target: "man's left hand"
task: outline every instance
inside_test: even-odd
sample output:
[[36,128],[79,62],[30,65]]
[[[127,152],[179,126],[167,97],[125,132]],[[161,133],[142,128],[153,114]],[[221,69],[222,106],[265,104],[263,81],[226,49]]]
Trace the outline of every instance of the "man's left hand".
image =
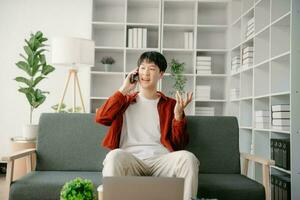
[[175,119],[177,120],[181,120],[183,117],[183,112],[186,106],[192,101],[192,97],[193,93],[192,92],[188,92],[187,94],[187,98],[185,99],[182,98],[178,91],[176,93],[176,104],[174,110]]

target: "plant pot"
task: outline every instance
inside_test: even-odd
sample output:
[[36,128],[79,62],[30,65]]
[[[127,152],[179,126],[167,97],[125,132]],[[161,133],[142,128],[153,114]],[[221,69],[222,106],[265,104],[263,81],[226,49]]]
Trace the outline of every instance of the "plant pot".
[[22,134],[24,138],[29,139],[33,139],[37,137],[38,133],[38,125],[36,124],[25,124],[27,125],[23,125],[23,129]]
[[104,67],[106,72],[110,72],[111,70],[112,65],[110,64],[104,64]]

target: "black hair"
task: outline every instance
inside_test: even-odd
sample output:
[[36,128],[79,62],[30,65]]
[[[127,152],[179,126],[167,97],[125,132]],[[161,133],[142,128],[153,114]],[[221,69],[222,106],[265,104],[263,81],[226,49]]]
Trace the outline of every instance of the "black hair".
[[159,67],[160,71],[166,72],[165,71],[167,67],[167,62],[165,58],[161,53],[154,51],[147,51],[149,52],[145,52],[142,54],[141,55],[137,62],[138,67],[140,66],[143,61],[149,62],[150,63],[152,62]]

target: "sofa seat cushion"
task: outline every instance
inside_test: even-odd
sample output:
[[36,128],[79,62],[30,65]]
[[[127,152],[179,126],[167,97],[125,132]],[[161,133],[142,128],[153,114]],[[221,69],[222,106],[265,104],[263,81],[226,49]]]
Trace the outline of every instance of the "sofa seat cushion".
[[237,174],[199,174],[198,185],[198,196],[202,198],[215,198],[219,200],[265,200],[265,191],[263,185],[243,175]]
[[63,185],[67,182],[78,177],[85,179],[88,179],[92,181],[94,185],[95,193],[96,194],[96,190],[99,185],[102,184],[102,172],[95,172],[73,171],[34,171],[13,182],[11,186],[10,193],[10,200],[42,200],[40,199],[47,200],[56,200],[60,199],[60,191]]

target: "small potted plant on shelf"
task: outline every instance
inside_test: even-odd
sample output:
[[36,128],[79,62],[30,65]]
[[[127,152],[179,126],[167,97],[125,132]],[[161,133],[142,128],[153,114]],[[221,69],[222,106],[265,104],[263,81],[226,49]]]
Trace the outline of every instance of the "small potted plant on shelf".
[[18,91],[24,94],[30,106],[30,117],[29,124],[23,126],[23,138],[34,139],[37,135],[38,125],[32,123],[33,113],[34,109],[38,108],[45,100],[46,98],[45,94],[49,94],[50,93],[37,88],[37,86],[41,81],[47,77],[47,75],[54,71],[56,69],[52,66],[46,63],[46,58],[43,52],[47,51],[45,42],[49,39],[44,37],[42,32],[39,31],[34,34],[31,34],[29,40],[25,39],[26,45],[23,47],[26,54],[25,55],[21,54],[20,55],[23,59],[16,63],[17,67],[27,74],[27,77],[18,76],[14,79],[18,82],[24,84],[23,86],[18,89]]
[[113,63],[114,65],[115,61],[114,58],[113,58],[109,56],[106,56],[101,59],[101,63],[104,64],[105,71],[107,72],[111,71],[111,67]]
[[185,63],[181,63],[176,60],[177,59],[172,59],[170,64],[171,74],[171,78],[172,78],[174,82],[173,86],[173,90],[170,93],[172,96],[175,95],[175,94],[177,90],[180,94],[181,96],[184,92],[184,89],[186,81],[187,81],[186,77],[183,76],[184,69]]
[[84,200],[95,200],[96,198],[96,196],[94,192],[93,184],[90,180],[77,177],[77,178],[74,179],[64,184],[64,185],[62,188],[60,195],[60,200]]
[[[78,106],[75,107],[75,111],[73,112],[73,108],[71,107],[72,108],[67,108],[67,105],[64,103],[62,103],[61,108],[59,112],[63,113],[78,113],[82,112],[82,107]],[[59,104],[56,104],[50,107],[52,108],[55,112],[57,112]]]

